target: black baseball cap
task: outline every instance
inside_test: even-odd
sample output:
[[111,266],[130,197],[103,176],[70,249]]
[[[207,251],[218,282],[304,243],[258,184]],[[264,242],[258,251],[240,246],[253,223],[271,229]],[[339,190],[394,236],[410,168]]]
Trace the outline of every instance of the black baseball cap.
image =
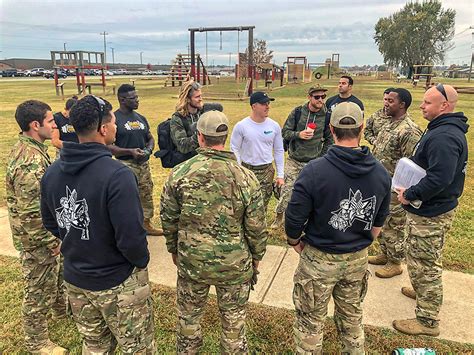
[[259,103],[264,104],[275,100],[274,98],[270,98],[266,93],[262,92],[254,92],[250,97],[250,105],[252,105],[256,103]]

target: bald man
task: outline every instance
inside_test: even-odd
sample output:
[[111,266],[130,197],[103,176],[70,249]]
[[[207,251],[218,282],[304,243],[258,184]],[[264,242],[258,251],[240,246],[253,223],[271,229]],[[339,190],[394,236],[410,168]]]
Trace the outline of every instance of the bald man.
[[468,130],[467,119],[462,112],[454,112],[458,96],[454,88],[448,85],[439,84],[427,90],[420,106],[424,118],[429,121],[427,129],[417,145],[412,160],[426,171],[426,176],[417,184],[406,189],[397,190],[399,199],[407,213],[408,234],[407,267],[413,288],[403,287],[402,292],[405,296],[416,299],[415,319],[395,320],[392,326],[404,334],[439,336],[439,313],[443,299],[442,276],[442,252],[445,236],[451,227],[458,200],[463,191],[468,157],[466,134]]

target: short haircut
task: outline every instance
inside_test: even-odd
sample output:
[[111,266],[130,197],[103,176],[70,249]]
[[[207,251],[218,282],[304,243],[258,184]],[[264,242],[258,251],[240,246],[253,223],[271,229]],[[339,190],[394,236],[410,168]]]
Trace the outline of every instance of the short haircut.
[[78,100],[78,97],[75,95],[73,96],[69,99],[66,101],[65,108],[66,110],[70,110]]
[[340,77],[342,78],[340,79],[344,78],[348,80],[348,84],[352,86],[353,85],[353,81],[352,77],[347,75],[344,75]]
[[[77,101],[77,103],[72,107],[69,119],[75,130],[78,135],[85,135],[98,130],[100,108],[99,104],[95,98],[91,95],[88,95]],[[104,115],[102,119],[102,123],[109,123],[112,117],[111,115],[112,107],[111,105],[106,99],[102,99],[105,104]]]
[[133,85],[127,84],[122,84],[118,89],[117,94],[118,96],[122,96],[128,93],[128,92],[135,91],[136,89]]
[[51,111],[51,107],[47,104],[43,102],[36,100],[29,100],[20,104],[17,108],[15,114],[15,118],[22,132],[27,132],[30,128],[29,123],[36,121],[40,122],[40,126],[43,126],[43,122],[46,117],[47,112]]
[[387,94],[388,94],[393,91],[394,91],[395,88],[391,87],[384,90],[384,95]]
[[395,88],[390,92],[396,92],[398,95],[399,101],[405,103],[405,108],[407,111],[412,102],[412,97],[410,93],[407,89],[401,88]]
[[[361,127],[347,129],[345,128],[341,128],[335,127],[331,125],[333,129],[335,135],[338,140],[346,140],[351,139],[358,138],[361,131],[363,127],[363,125],[359,126]],[[356,123],[356,121],[351,117],[345,117],[340,120],[340,124],[344,124],[351,125]]]
[[[204,139],[205,143],[206,146],[209,147],[221,145],[225,144],[227,138],[227,134],[222,136],[211,136],[205,135],[201,133]],[[222,124],[217,127],[216,132],[223,132],[228,130],[228,126],[224,124]]]

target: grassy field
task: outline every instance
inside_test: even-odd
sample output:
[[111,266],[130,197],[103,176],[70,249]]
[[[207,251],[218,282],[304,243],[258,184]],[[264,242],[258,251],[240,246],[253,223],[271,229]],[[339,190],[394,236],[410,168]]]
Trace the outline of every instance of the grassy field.
[[[55,112],[61,110],[65,102],[55,95],[53,80],[36,79],[0,79],[0,117],[3,127],[0,133],[0,179],[4,182],[6,160],[10,150],[17,139],[18,127],[14,119],[14,113],[18,104],[27,99],[38,99],[49,103]],[[446,268],[470,273],[474,273],[474,192],[472,188],[474,180],[473,155],[474,130],[472,128],[467,135],[470,149],[468,169],[465,188],[453,227],[446,242],[444,256],[444,264]],[[134,80],[141,99],[139,110],[149,121],[155,137],[157,124],[167,118],[174,112],[178,87],[163,87],[163,79],[146,80],[142,78],[116,77],[109,81],[117,86],[123,83],[129,83]],[[410,113],[416,122],[424,129],[428,123],[422,117],[418,106],[425,91],[421,88],[412,89],[409,83],[394,84],[394,82],[355,77],[354,94],[364,102],[366,115],[370,115],[382,106],[382,93],[385,88],[396,85],[407,88],[412,92],[413,102]],[[232,125],[248,115],[250,109],[247,101],[223,100],[223,98],[242,96],[245,83],[236,84],[231,78],[221,78],[219,83],[204,87],[204,97],[206,102],[221,102]],[[291,109],[305,101],[307,88],[312,84],[292,84],[270,93],[276,100],[271,104],[270,116],[282,125]],[[161,167],[159,160],[152,158],[151,164],[155,185],[154,196],[157,206],[163,183],[170,171]],[[467,117],[474,117],[473,95],[461,94],[457,109],[464,112]],[[76,93],[74,78],[67,78],[64,91],[68,97]],[[336,94],[337,79],[317,81],[329,88],[328,95]],[[284,244],[283,230],[271,232],[270,243]],[[273,219],[276,202],[274,198],[270,203],[268,217],[270,223]],[[5,205],[5,184],[0,184],[0,203]],[[467,81],[448,80],[445,82],[460,86],[467,86]],[[116,98],[110,92],[104,97],[117,107]],[[101,95],[101,88],[95,87],[95,94]],[[90,78],[90,82],[97,82],[98,78]],[[157,210],[154,219],[159,223]],[[54,156],[52,147],[49,152]]]
[[[21,324],[22,280],[19,263],[16,258],[0,256],[0,354],[26,354],[23,341],[24,337]],[[288,310],[258,305],[250,304],[248,308],[247,325],[247,334],[251,353],[281,354],[286,353],[291,353],[294,349],[292,334],[292,324],[294,320],[294,313]],[[386,329],[369,326],[365,326],[366,344],[366,352],[371,353],[389,353],[396,348],[407,348],[430,347],[438,353],[473,354],[474,344],[463,344],[427,337],[411,337]],[[153,286],[155,326],[155,338],[157,349],[157,354],[173,353],[175,344],[176,309],[175,290],[159,286]],[[206,309],[202,324],[204,337],[204,342],[202,353],[219,353],[219,340],[220,324],[215,297],[212,297]],[[73,320],[52,321],[49,328],[51,339],[69,350],[71,354],[81,354],[81,339],[76,329]],[[339,353],[340,349],[333,320],[328,319],[325,326],[325,336],[323,345],[325,353]]]

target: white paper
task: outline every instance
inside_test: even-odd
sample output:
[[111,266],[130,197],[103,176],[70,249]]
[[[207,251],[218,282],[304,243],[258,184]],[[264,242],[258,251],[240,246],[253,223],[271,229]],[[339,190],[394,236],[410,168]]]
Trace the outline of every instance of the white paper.
[[411,160],[405,157],[400,159],[395,168],[395,172],[392,179],[392,189],[394,190],[397,188],[403,188],[407,189],[412,186],[418,184],[421,179],[426,176],[426,171]]

